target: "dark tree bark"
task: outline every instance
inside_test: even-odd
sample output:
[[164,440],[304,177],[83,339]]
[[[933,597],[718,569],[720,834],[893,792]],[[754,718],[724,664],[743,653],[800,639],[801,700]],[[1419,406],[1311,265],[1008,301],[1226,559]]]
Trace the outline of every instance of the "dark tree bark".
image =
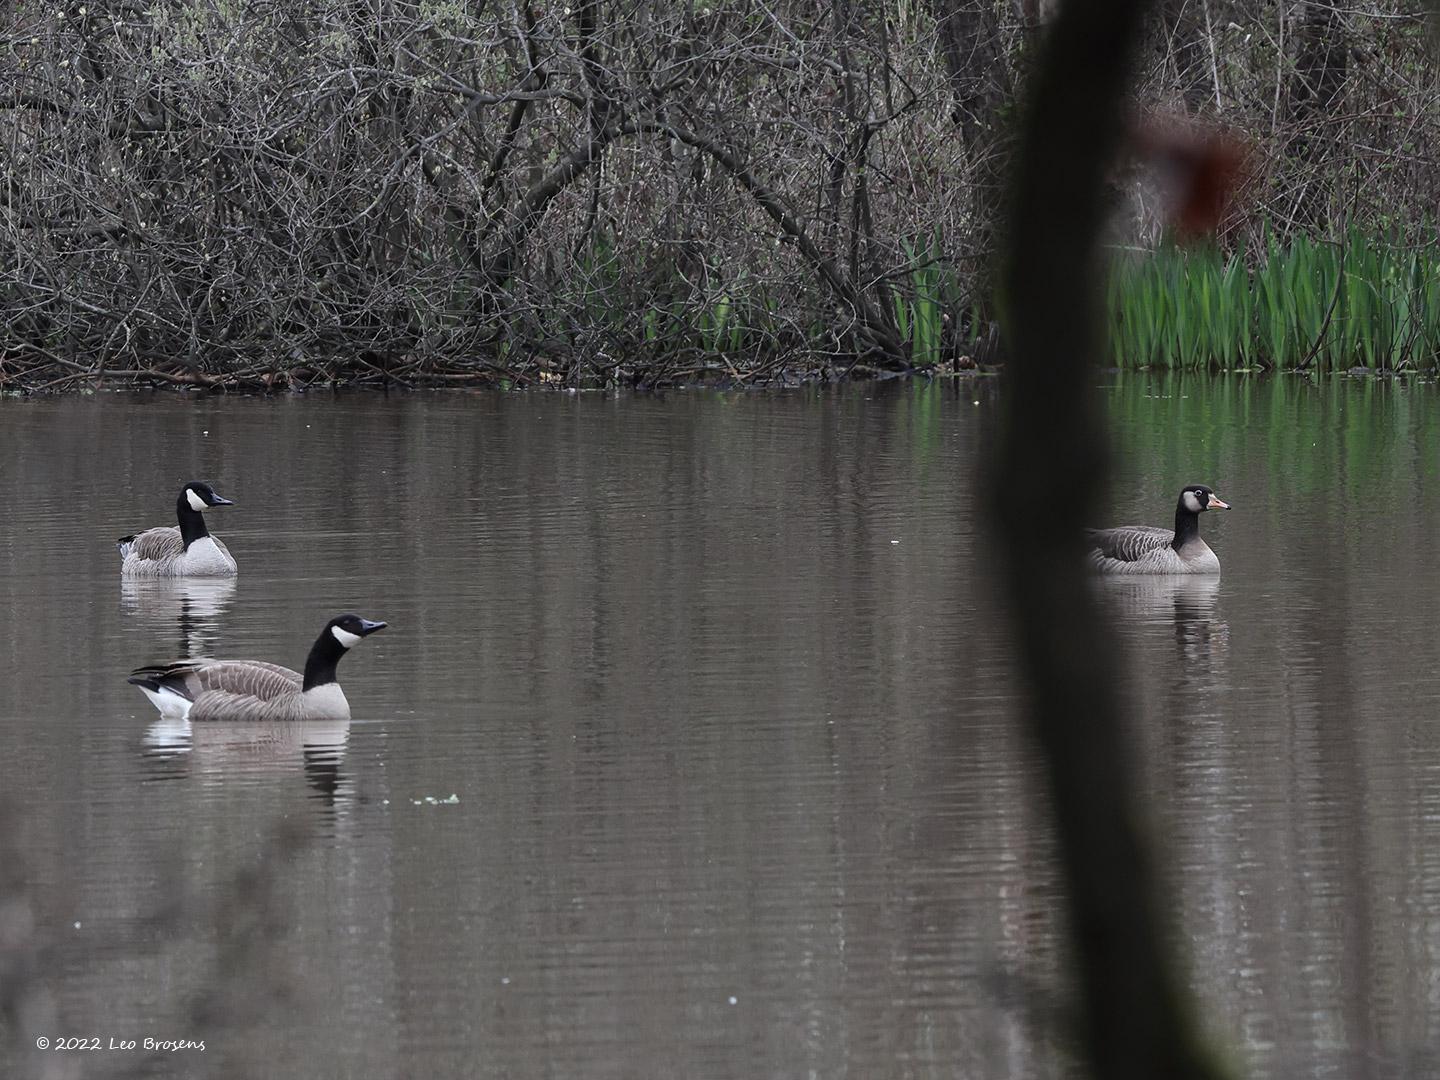
[[1307,0],[1302,7],[1295,43],[1295,68],[1289,89],[1289,105],[1292,134],[1285,146],[1285,153],[1305,171],[1293,213],[1294,220],[1322,224],[1325,218],[1324,187],[1310,171],[1327,156],[1326,145],[1335,139],[1334,129],[1325,122],[1338,110],[1347,73],[1349,52],[1341,16],[1332,4]]
[[1290,97],[1291,119],[1302,125],[1314,119],[1328,115],[1337,104],[1346,78],[1350,49],[1341,15],[1333,4],[1308,0],[1303,6],[1296,42],[1296,62]]
[[[1303,4],[1295,41],[1295,67],[1289,90],[1289,107],[1293,134],[1286,147],[1287,154],[1301,163],[1311,164],[1323,156],[1324,122],[1336,109],[1339,104],[1348,69],[1349,49],[1341,17],[1333,5],[1309,0]],[[1306,188],[1307,197],[1302,203],[1303,216],[1309,217],[1308,209],[1315,203],[1313,188]]]
[[1085,1048],[1092,1074],[1110,1080],[1212,1080],[1223,1075],[1202,1047],[1165,923],[1163,893],[1134,779],[1120,696],[1116,636],[1103,620],[1086,573],[1079,510],[1104,503],[1104,439],[1092,372],[1099,353],[1101,269],[1097,242],[1104,218],[1104,175],[1121,142],[1123,100],[1147,5],[1146,0],[1068,0],[1048,33],[1019,150],[1005,283],[1010,301],[1011,360],[1007,369],[1006,418],[993,485],[995,543],[1017,632],[1021,665],[1029,689],[1028,720],[1043,750],[1056,820],[1083,1011]]
[[979,269],[976,288],[987,295],[992,283],[986,268],[994,264],[1003,205],[1004,179],[1008,172],[1009,127],[1002,119],[1005,106],[1013,97],[1008,61],[1003,49],[996,9],[991,0],[933,0],[937,29],[953,100],[952,118],[959,130],[971,165],[972,249]]

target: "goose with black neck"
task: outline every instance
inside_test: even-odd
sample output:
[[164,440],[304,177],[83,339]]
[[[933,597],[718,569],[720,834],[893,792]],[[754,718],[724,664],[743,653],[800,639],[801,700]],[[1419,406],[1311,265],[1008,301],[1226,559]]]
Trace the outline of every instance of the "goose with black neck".
[[358,642],[388,626],[384,621],[372,621],[351,613],[330,619],[312,645],[302,673],[266,661],[240,660],[181,660],[137,668],[127,680],[138,687],[166,718],[184,718],[194,721],[274,721],[349,720],[350,706],[336,678],[336,666]]
[[1219,574],[1220,570],[1218,557],[1200,536],[1199,518],[1202,513],[1217,509],[1229,510],[1230,506],[1205,485],[1189,485],[1181,490],[1177,503],[1173,530],[1158,527],[1128,526],[1099,530],[1087,530],[1092,564],[1098,573],[1105,575]]
[[118,539],[117,545],[122,561],[122,578],[189,577],[234,577],[237,573],[237,564],[227,547],[207,530],[203,512],[212,507],[234,505],[232,501],[222,497],[207,483],[192,480],[182,488],[176,502],[177,526],[158,527]]

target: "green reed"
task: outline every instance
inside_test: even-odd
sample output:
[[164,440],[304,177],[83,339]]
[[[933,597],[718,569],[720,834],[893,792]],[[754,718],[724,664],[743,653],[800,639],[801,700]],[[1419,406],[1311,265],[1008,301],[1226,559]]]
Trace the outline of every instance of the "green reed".
[[[950,340],[955,332],[949,321],[952,315],[961,311],[966,290],[956,270],[945,260],[939,231],[917,247],[908,242],[904,244],[909,269],[890,285],[893,319],[901,341],[908,345],[910,361],[917,369],[938,365],[955,342]],[[972,303],[968,322],[972,329],[964,343],[972,345],[981,322],[978,303]]]
[[1117,258],[1108,283],[1107,306],[1113,359],[1117,366],[1194,370],[1297,369],[1332,371],[1361,367],[1379,370],[1433,369],[1440,365],[1440,252],[1431,245],[1407,245],[1400,236],[1372,237],[1355,230],[1338,242],[1316,242],[1302,236],[1282,245],[1267,231],[1257,251],[1239,250],[1225,257],[1212,248],[1185,250],[1169,247],[1143,257]]

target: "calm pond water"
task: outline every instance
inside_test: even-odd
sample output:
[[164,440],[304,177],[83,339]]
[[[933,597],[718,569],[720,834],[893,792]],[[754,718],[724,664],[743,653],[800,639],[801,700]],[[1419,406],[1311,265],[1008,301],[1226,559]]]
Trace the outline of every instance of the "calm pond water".
[[[0,652],[7,674],[0,682],[0,974],[16,1014],[0,1075],[216,1077],[1065,1077],[1053,1007],[1062,991],[1056,869],[1032,751],[1016,733],[1017,692],[982,542],[977,476],[987,459],[998,387],[984,381],[767,394],[310,396],[263,399],[125,395],[0,403]],[[1142,763],[1198,988],[1220,1037],[1256,1077],[1433,1077],[1440,1068],[1440,567],[1440,389],[1399,383],[1103,378],[1119,445],[1114,506],[1095,500],[1095,523],[1168,522],[1181,483],[1207,481],[1237,509],[1203,524],[1226,569],[1220,581],[1106,582],[1122,624]],[[124,676],[139,663],[182,655],[252,656],[296,666],[328,616],[348,609],[391,623],[340,666],[354,721],[299,730],[164,723]],[[120,583],[114,537],[171,520],[176,490],[197,476],[237,503],[208,517],[242,567],[236,583]],[[33,1051],[40,1036],[100,1038],[101,1051]],[[205,1040],[204,1049],[145,1054],[145,1038]]]

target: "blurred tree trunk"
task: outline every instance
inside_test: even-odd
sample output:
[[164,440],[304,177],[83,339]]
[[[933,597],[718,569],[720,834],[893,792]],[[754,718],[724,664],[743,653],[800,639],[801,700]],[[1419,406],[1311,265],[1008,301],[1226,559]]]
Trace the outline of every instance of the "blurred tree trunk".
[[1081,513],[1105,502],[1105,449],[1093,372],[1099,353],[1102,276],[1097,241],[1104,221],[1103,178],[1122,140],[1125,93],[1147,6],[1146,0],[1067,0],[1047,34],[1019,146],[1005,276],[1012,352],[1006,376],[1006,416],[992,488],[994,538],[1029,691],[1028,720],[1044,752],[1063,866],[1083,1016],[1085,1052],[1093,1075],[1108,1080],[1209,1080],[1224,1075],[1205,1052],[1165,915],[1167,909],[1132,768],[1121,703],[1115,634],[1101,616],[1085,565]]

